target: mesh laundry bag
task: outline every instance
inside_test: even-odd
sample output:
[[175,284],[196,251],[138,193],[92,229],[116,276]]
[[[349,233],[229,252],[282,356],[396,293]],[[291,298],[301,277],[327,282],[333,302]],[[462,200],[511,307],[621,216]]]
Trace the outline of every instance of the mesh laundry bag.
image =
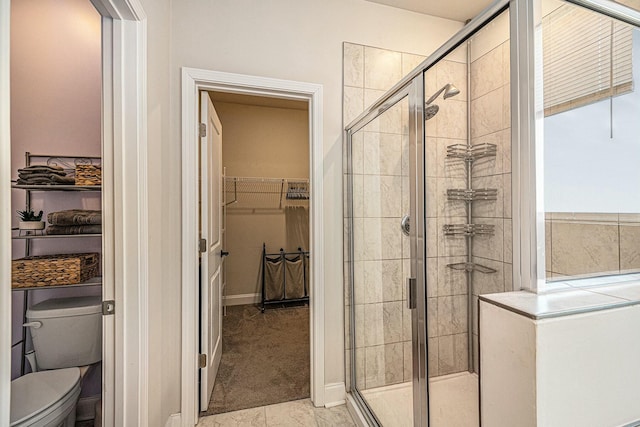
[[282,258],[272,258],[266,257],[264,265],[265,265],[265,272],[264,270],[265,279],[264,288],[266,300],[279,300],[284,297],[283,280],[285,267]]
[[286,262],[286,298],[291,299],[301,298],[305,296],[304,289],[304,278],[303,261],[300,255],[292,258],[285,258]]

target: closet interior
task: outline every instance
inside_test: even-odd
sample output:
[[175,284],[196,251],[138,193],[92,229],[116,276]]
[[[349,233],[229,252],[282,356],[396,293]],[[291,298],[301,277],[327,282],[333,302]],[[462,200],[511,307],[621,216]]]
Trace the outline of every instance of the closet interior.
[[222,270],[223,317],[222,324],[222,355],[212,395],[206,414],[213,414],[306,398],[310,396],[309,299],[311,293],[309,245],[309,204],[312,195],[309,180],[309,112],[307,102],[218,92],[208,92],[222,125],[223,208],[222,215],[222,233],[224,260]]

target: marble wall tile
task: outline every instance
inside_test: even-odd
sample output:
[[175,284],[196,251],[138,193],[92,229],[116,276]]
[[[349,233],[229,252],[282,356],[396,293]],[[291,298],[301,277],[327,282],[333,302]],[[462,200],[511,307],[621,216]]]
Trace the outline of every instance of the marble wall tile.
[[511,219],[504,219],[504,254],[503,261],[506,263],[513,263],[513,224]]
[[364,175],[352,175],[353,184],[352,191],[352,202],[353,216],[357,218],[361,218],[365,216],[364,211],[365,192],[364,183]]
[[504,254],[504,235],[503,231],[504,227],[504,220],[501,218],[480,218],[475,222],[494,226],[494,235],[476,235],[473,239],[472,249],[473,251],[473,255],[498,261],[502,261]]
[[412,373],[413,371],[412,348],[412,341],[404,341],[403,344],[403,378],[405,382],[412,381],[413,377]]
[[[427,258],[426,263],[427,275],[427,279],[426,288],[427,297],[436,297],[438,294],[438,289],[440,280],[438,276],[439,276],[439,263],[438,258]],[[406,277],[410,277],[408,274]]]
[[452,335],[442,336],[438,338],[439,342],[438,346],[439,356],[438,361],[439,375],[445,375],[463,371],[467,369],[467,352],[468,346],[466,334],[459,334],[457,335]]
[[365,332],[366,334],[365,325],[365,305],[359,305],[354,305],[355,315],[355,341],[356,349],[365,347]]
[[574,275],[601,272],[618,272],[620,267],[619,250],[620,244],[617,225],[585,224],[554,221],[552,227],[552,246],[551,271],[565,275]]
[[478,329],[479,321],[479,298],[477,295],[473,295],[472,298],[473,304],[472,302],[473,307],[472,320],[472,334],[477,335],[478,335],[479,331]]
[[504,218],[504,191],[503,187],[504,183],[503,175],[480,176],[473,179],[473,189],[497,189],[497,200],[481,200],[475,201],[472,205],[472,218]]
[[479,350],[479,339],[478,335],[473,335],[472,340],[473,338],[474,353],[473,351],[474,363],[474,372],[479,373],[480,369]]
[[442,167],[439,163],[443,161],[438,152],[438,138],[432,137],[425,137],[425,177],[434,177],[439,176],[438,172]]
[[502,111],[502,125],[503,129],[511,128],[511,92],[510,85],[508,84],[503,86],[502,93],[503,100],[502,102],[503,106]]
[[364,49],[364,87],[368,88],[381,90],[385,91],[389,89],[402,78],[402,53],[388,50],[365,46]]
[[351,151],[352,161],[352,174],[360,174],[364,173],[364,132],[360,131],[352,136],[352,147]]
[[428,356],[428,365],[427,369],[429,378],[439,376],[439,338],[428,338],[428,350],[427,348]]
[[392,176],[364,175],[364,189],[363,193],[364,217],[401,217],[403,213],[401,204],[402,196],[402,180],[400,176]]
[[458,295],[454,296],[437,297],[437,322],[438,326],[437,331],[438,336],[448,335],[466,332],[468,328],[467,309],[467,299],[466,295]]
[[343,104],[343,124],[347,125],[357,117],[364,111],[364,89],[362,88],[345,86],[343,89],[343,95],[344,99]]
[[468,99],[467,92],[467,64],[448,60],[443,60],[439,62],[436,70],[437,90],[449,83],[450,83],[460,90],[460,93],[453,98],[449,98],[462,101],[466,101]]
[[425,56],[412,54],[408,53],[402,53],[402,75],[405,76],[423,62],[426,58]]
[[364,46],[350,43],[343,43],[343,84],[347,86],[364,87]]
[[361,286],[356,286],[356,304],[366,304],[379,303],[383,302],[383,294],[382,290],[383,286],[383,274],[382,261],[378,260],[373,261],[363,261],[363,271],[364,279]]
[[[408,236],[401,232],[402,246],[402,258],[405,259],[410,259],[411,257],[411,245],[410,236]],[[400,226],[401,222],[401,218],[398,218],[398,226]]]
[[510,83],[510,74],[511,70],[510,55],[510,41],[508,40],[502,44],[503,60],[503,76],[505,84]]
[[455,98],[450,98],[446,100],[439,99],[433,102],[438,104],[440,108],[437,117],[436,126],[436,130],[438,137],[458,139],[467,139],[467,102],[458,100]]
[[454,270],[448,267],[447,264],[460,263],[466,262],[466,256],[460,256],[458,257],[438,257],[438,264],[437,295],[442,296],[462,295],[467,293],[466,273],[463,271]]
[[384,346],[385,364],[385,384],[387,385],[399,383],[403,382],[404,372],[404,343],[398,343],[388,344]]
[[[374,120],[365,126],[364,130],[370,132],[375,132],[401,134],[406,126],[403,120],[402,110],[408,108],[408,104],[404,102],[399,102]],[[364,88],[364,108],[363,110],[368,108],[381,98],[386,92],[372,89]]]
[[513,267],[511,263],[505,263],[503,264],[504,272],[504,288],[505,292],[508,292],[517,290],[519,290],[514,288],[513,273]]
[[402,175],[402,146],[401,135],[366,132],[364,138],[364,174],[374,174],[400,176]]
[[640,269],[640,223],[634,224],[620,224],[620,266],[621,270],[636,270]]
[[403,341],[403,311],[404,301],[394,301],[392,302],[387,302],[383,303],[383,321],[384,343],[398,342]]
[[409,177],[410,173],[410,167],[409,163],[410,153],[409,136],[405,134],[402,134],[401,139],[401,175],[405,177]]
[[[360,261],[365,259],[365,248],[366,246],[363,238],[364,234],[364,218],[353,218],[353,229],[352,233],[353,237],[353,247],[354,261]],[[349,220],[345,220],[344,225],[346,232],[349,233],[351,227],[348,221]],[[349,244],[346,241],[345,244]]]
[[367,348],[373,346],[385,344],[384,330],[383,323],[384,311],[382,302],[375,304],[368,304],[364,305],[364,343]]
[[504,291],[504,263],[479,257],[473,257],[473,262],[497,270],[495,273],[488,273],[474,272],[473,289],[473,295],[479,295],[502,292]]
[[508,132],[504,130],[499,131],[484,135],[473,139],[472,144],[475,145],[487,143],[496,145],[497,155],[490,157],[486,157],[479,159],[473,163],[472,174],[473,178],[499,174],[503,173],[505,168],[504,163],[505,151],[510,151],[509,140],[510,136]]
[[[439,298],[427,298],[427,337],[435,337],[440,334],[439,327],[440,322],[439,307]],[[451,308],[451,303],[450,303],[448,308]]]
[[412,310],[410,309],[404,303],[403,308],[403,341],[412,341]]
[[441,232],[442,228],[438,226],[439,219],[435,218],[426,218],[426,232],[427,240],[426,247],[427,257],[430,258],[437,257],[439,249],[440,244],[438,236]]
[[508,173],[503,175],[504,184],[503,187],[504,208],[503,212],[505,218],[512,218],[512,174]]
[[471,99],[476,99],[502,86],[505,81],[504,75],[503,52],[502,45],[495,48],[471,63]]
[[[363,254],[362,260],[378,260],[382,259],[382,222],[381,218],[365,218],[361,221],[362,227],[362,233],[360,239],[355,239],[354,245],[357,249],[359,244],[363,246],[362,252]],[[354,232],[357,232],[357,223],[354,219]]]
[[402,233],[399,225],[402,218],[382,218],[381,221],[382,228],[381,245],[381,259],[389,260],[402,258]]
[[368,347],[365,350],[365,385],[367,389],[397,383],[403,381],[404,368],[403,343],[394,343],[390,344]]
[[440,210],[438,200],[440,193],[437,184],[439,179],[445,180],[443,178],[427,177],[425,180],[426,187],[425,190],[425,202],[426,216],[429,218],[434,218],[438,216]]
[[386,260],[381,261],[382,269],[382,296],[384,302],[393,301],[403,301],[403,294],[404,282],[402,272],[402,260]]
[[402,176],[401,185],[402,190],[401,209],[402,215],[409,213],[410,209],[410,200],[411,192],[409,180],[408,176]]
[[437,70],[441,63],[437,63],[437,64],[428,70],[424,74],[424,82],[425,100],[429,99],[440,87],[437,86],[438,82],[437,81]]
[[478,137],[499,131],[504,129],[503,122],[503,90],[502,87],[471,101],[471,134],[474,139]]

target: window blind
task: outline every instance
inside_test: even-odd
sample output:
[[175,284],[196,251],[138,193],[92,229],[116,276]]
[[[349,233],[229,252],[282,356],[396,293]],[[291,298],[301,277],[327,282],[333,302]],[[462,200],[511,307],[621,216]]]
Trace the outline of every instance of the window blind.
[[544,109],[547,116],[589,104],[609,97],[627,93],[633,90],[632,67],[632,27],[609,18],[575,6],[563,5],[544,17],[542,23]]

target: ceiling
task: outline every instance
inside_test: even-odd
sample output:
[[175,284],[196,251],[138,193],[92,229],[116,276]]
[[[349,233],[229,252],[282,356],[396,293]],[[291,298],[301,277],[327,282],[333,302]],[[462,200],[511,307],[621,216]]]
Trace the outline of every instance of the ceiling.
[[308,102],[264,96],[258,96],[221,92],[210,91],[209,93],[213,102],[222,102],[256,106],[304,110],[308,110]]
[[485,8],[492,3],[493,0],[394,0],[366,0],[372,2],[382,4],[407,10],[463,22],[476,16]]

